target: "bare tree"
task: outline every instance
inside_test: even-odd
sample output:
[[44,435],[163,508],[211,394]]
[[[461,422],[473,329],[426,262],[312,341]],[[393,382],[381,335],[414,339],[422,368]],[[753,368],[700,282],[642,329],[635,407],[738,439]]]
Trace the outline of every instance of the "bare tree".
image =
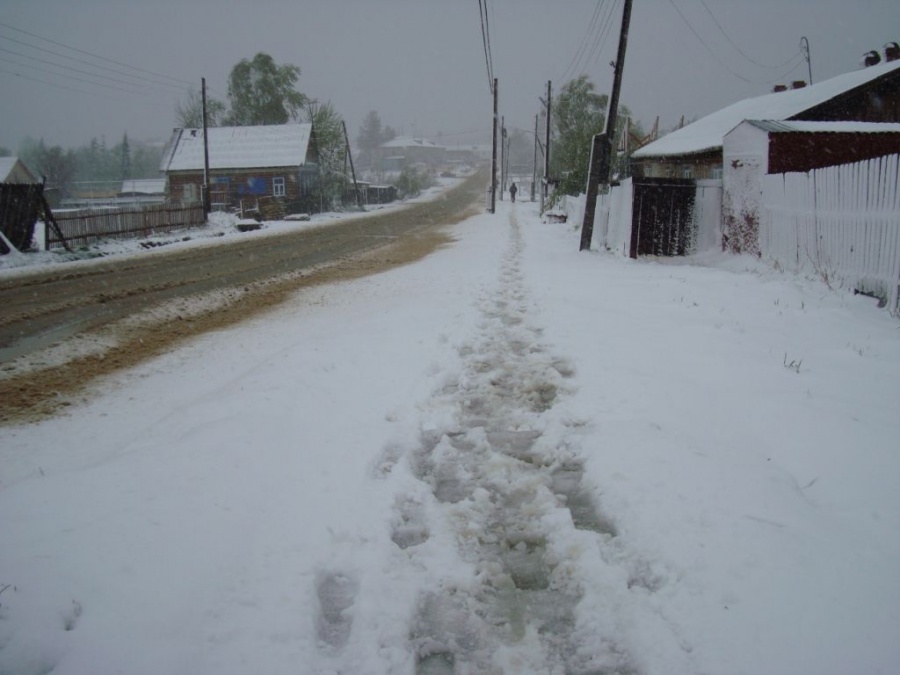
[[[203,119],[202,96],[192,87],[188,92],[186,99],[176,106],[176,126],[187,128],[203,128]],[[207,97],[207,126],[220,126],[226,114],[226,105],[221,101]]]

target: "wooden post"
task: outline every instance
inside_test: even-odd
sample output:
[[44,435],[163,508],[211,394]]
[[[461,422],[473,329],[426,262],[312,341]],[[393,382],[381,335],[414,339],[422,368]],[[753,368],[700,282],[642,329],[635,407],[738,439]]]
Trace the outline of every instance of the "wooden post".
[[534,145],[533,154],[533,170],[530,196],[533,203],[535,199],[535,189],[537,165],[538,130],[538,115],[535,115]]
[[493,115],[492,158],[491,181],[491,199],[490,212],[495,214],[496,200],[496,193],[497,183],[496,179],[497,165],[497,148],[498,94],[498,81],[495,77],[493,80]]
[[624,5],[617,59],[615,63],[614,81],[607,114],[605,133],[594,135],[587,184],[587,193],[580,245],[580,250],[589,250],[592,239],[597,197],[600,183],[608,184],[616,129],[618,103],[625,57],[630,20],[632,0],[625,0]]
[[505,141],[506,137],[505,118],[501,115],[501,127],[500,142],[501,146],[500,163],[500,201],[504,200],[503,196],[506,188],[505,161]]
[[552,81],[548,80],[547,87],[546,110],[545,141],[544,150],[545,150],[544,161],[544,174],[542,183],[541,200],[541,213],[545,208],[545,203],[548,196],[548,185],[550,169],[549,170],[550,152],[551,112],[552,101],[551,92],[551,87]]
[[207,122],[206,85],[205,77],[201,79],[202,87],[202,105],[203,127],[204,155],[204,176],[203,195],[204,217],[208,218],[211,208],[209,192],[209,156],[208,145]]
[[361,198],[355,174],[355,170],[352,158],[352,154],[348,138],[345,122],[342,119],[342,128],[345,139],[346,155],[349,159],[356,198],[357,205],[360,210],[365,210],[361,202]]

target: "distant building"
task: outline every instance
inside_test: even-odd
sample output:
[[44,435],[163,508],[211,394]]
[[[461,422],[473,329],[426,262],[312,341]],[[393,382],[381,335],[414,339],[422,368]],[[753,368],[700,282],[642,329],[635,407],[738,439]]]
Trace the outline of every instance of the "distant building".
[[21,160],[16,157],[0,157],[0,183],[33,184],[41,183],[41,180],[36,177]]
[[[265,198],[279,202],[290,212],[313,212],[319,210],[317,190],[319,179],[318,149],[312,124],[285,124],[256,126],[208,128],[209,180],[210,201],[213,208],[222,209],[246,208],[255,201]],[[176,128],[165,151],[160,169],[166,174],[168,198],[177,202],[192,203],[201,201],[204,172],[204,146],[202,129]]]
[[131,179],[123,181],[116,198],[116,203],[125,204],[155,204],[164,203],[166,199],[166,178],[158,178],[156,179]]
[[372,166],[375,170],[392,171],[399,171],[406,167],[419,164],[437,168],[446,162],[447,156],[446,148],[428,139],[405,137],[397,137],[385,143],[371,151]]

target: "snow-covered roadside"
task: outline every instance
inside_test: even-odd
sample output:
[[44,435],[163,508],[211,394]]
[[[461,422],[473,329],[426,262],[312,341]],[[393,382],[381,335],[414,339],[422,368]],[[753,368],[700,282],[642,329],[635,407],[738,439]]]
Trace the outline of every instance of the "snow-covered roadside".
[[458,672],[549,672],[552,665],[575,672],[711,673],[889,673],[897,663],[900,499],[896,494],[900,343],[897,322],[868,301],[765,270],[748,260],[637,262],[577,252],[578,233],[569,225],[541,224],[531,204],[499,203],[497,216],[478,216],[454,227],[458,242],[419,263],[363,280],[305,291],[281,313],[211,336],[107,382],[94,400],[43,424],[0,429],[0,589],[0,660],[0,673],[313,672],[408,673],[455,664]]
[[[352,210],[312,214],[308,220],[263,221],[260,229],[243,232],[236,227],[241,222],[237,215],[223,212],[212,212],[205,226],[163,233],[141,238],[103,239],[80,247],[72,254],[63,249],[43,250],[44,240],[43,223],[39,222],[35,228],[35,251],[23,254],[14,250],[8,255],[0,256],[0,277],[20,274],[37,268],[63,264],[70,266],[90,265],[98,260],[112,256],[119,259],[137,255],[144,256],[196,247],[216,246],[228,241],[253,237],[263,237],[321,227],[343,220],[360,216],[360,212]],[[437,177],[435,185],[414,198],[385,204],[369,205],[365,207],[365,213],[389,213],[413,204],[431,201],[438,198],[448,189],[458,184],[462,178]]]

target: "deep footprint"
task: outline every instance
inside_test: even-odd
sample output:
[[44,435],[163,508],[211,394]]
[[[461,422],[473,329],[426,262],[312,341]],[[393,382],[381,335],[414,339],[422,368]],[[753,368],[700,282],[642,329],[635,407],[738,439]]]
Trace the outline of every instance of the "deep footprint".
[[353,618],[350,611],[352,607],[359,588],[358,582],[351,577],[339,572],[319,573],[316,582],[316,591],[319,602],[319,613],[317,623],[317,635],[320,642],[336,650],[344,647],[347,643],[351,633]]

